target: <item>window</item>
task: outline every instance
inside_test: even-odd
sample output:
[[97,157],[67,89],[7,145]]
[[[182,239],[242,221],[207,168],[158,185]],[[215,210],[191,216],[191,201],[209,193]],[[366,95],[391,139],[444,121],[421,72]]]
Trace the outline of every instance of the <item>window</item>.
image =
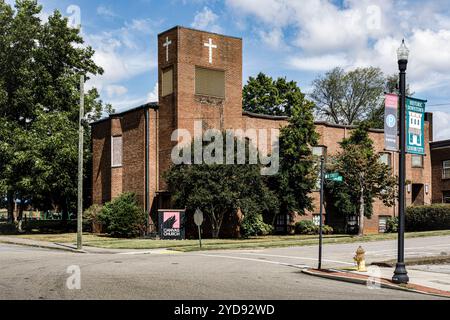
[[173,70],[171,67],[170,69],[164,70],[162,73],[162,96],[166,96],[172,94],[173,92]]
[[384,153],[380,154],[380,160],[379,158],[380,163],[382,163],[386,165],[390,168],[392,167],[392,161],[391,154],[387,153]]
[[380,216],[379,219],[379,233],[386,233],[387,227],[387,222],[389,217],[387,216]]
[[421,155],[412,155],[412,167],[415,168],[423,168],[423,156]]
[[197,67],[195,73],[195,94],[224,98],[225,96],[225,72],[223,71],[214,70]]
[[448,204],[450,204],[450,191],[444,191],[443,194],[443,203]]
[[450,179],[450,160],[445,160],[447,161],[443,161],[443,179]]
[[314,214],[313,217],[313,221],[314,225],[319,226],[320,224],[320,214]]
[[115,136],[117,137],[112,137],[111,147],[112,161],[112,167],[121,167],[122,165],[122,136]]

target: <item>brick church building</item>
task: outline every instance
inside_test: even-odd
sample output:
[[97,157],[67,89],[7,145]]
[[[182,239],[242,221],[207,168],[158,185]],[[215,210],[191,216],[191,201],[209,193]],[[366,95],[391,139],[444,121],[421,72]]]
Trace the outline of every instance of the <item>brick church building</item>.
[[[139,202],[150,215],[150,227],[154,232],[158,228],[155,216],[157,209],[170,208],[170,195],[167,193],[163,175],[171,166],[171,152],[176,143],[171,141],[171,136],[174,130],[181,128],[194,132],[194,121],[202,121],[204,127],[221,129],[279,129],[288,123],[287,118],[262,115],[242,112],[242,39],[177,26],[160,34],[158,40],[159,102],[147,104],[121,113],[113,114],[106,118],[92,124],[93,175],[92,180],[92,195],[93,203],[100,204],[110,201],[124,192],[135,192]],[[431,204],[432,189],[430,142],[432,141],[432,114],[427,113],[425,125],[426,156],[407,155],[407,205]],[[316,129],[320,136],[320,144],[312,150],[316,154],[332,155],[338,152],[340,141],[350,135],[353,127],[317,122]],[[396,215],[397,207],[388,208],[378,201],[374,205],[374,216],[365,222],[365,232],[370,233],[384,232],[387,218]],[[313,192],[316,210],[303,217],[281,216],[277,217],[276,228],[278,232],[288,232],[297,221],[306,219],[316,221],[319,217],[319,192]],[[384,130],[371,130],[370,134],[376,149],[382,156],[382,160],[392,167],[394,174],[398,171],[398,155],[384,151]],[[332,217],[326,217],[326,223],[332,223]],[[357,221],[346,221],[350,225]]]

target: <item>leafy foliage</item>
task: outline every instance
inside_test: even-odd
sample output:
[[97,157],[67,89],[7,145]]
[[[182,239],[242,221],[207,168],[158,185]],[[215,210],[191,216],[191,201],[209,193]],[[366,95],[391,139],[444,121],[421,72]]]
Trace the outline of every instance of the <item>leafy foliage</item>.
[[[338,197],[345,205],[343,215],[348,214],[353,211],[358,214],[360,223],[359,226],[359,233],[363,235],[364,227],[364,217],[370,218],[372,213],[372,204],[375,198],[382,200],[385,205],[390,206],[394,205],[396,190],[396,178],[392,174],[390,168],[386,165],[380,162],[380,155],[375,152],[373,146],[373,142],[369,137],[367,124],[362,124],[352,132],[351,137],[341,142],[342,151],[333,159],[333,168],[343,176],[344,180],[339,193],[334,197]],[[356,205],[358,209],[352,207],[352,202]],[[339,210],[339,206],[335,208]]]
[[270,225],[264,222],[262,214],[249,214],[245,216],[241,226],[244,237],[257,236],[263,236],[271,234],[273,232],[274,228]]
[[105,204],[102,209],[98,217],[99,221],[104,224],[110,236],[130,238],[139,236],[145,231],[146,219],[146,212],[141,208],[137,202],[135,194],[131,193],[125,193],[111,202]]
[[386,228],[386,233],[394,233],[398,232],[398,217],[390,217],[387,219]]
[[[312,221],[308,220],[304,220],[296,223],[295,228],[296,234],[307,235],[316,235],[320,233],[320,227],[314,224]],[[333,234],[334,231],[332,227],[325,225],[324,225],[322,230],[323,234],[328,235]]]
[[[59,208],[66,213],[75,208],[76,171],[72,169],[77,166],[77,142],[79,103],[79,79],[82,74],[89,80],[89,75],[100,75],[104,71],[93,62],[94,51],[91,47],[85,46],[79,30],[68,27],[68,20],[57,10],[44,22],[38,18],[43,8],[34,0],[17,0],[14,9],[4,1],[0,1],[0,96],[0,148],[2,152],[0,166],[0,192],[7,195],[10,208],[15,198],[30,202],[39,209]],[[105,109],[111,111],[111,107],[103,105],[95,88],[86,93],[85,106],[88,120],[97,120]],[[85,145],[86,163],[90,158],[90,130],[86,128]]]
[[275,80],[263,73],[259,73],[256,78],[251,76],[243,89],[243,110],[250,112],[278,116],[291,116],[293,107],[303,102],[304,96],[301,92],[295,81],[287,81],[286,78],[279,78]]
[[446,204],[435,204],[437,205],[411,207],[407,208],[405,225],[407,231],[425,231],[446,230],[450,229],[450,205]]
[[370,67],[366,68],[360,68],[347,72],[340,68],[336,68],[313,81],[313,88],[312,99],[316,104],[316,112],[318,116],[337,124],[352,125],[367,121],[371,127],[382,128],[384,124],[384,115],[383,96],[384,92],[395,92],[396,88],[397,76],[391,76],[385,77],[379,68]]
[[303,100],[292,107],[292,116],[290,117],[288,126],[281,129],[280,136],[280,169],[279,174],[269,179],[270,187],[277,192],[277,195],[280,200],[280,211],[284,213],[292,213],[305,214],[306,211],[313,209],[312,202],[310,195],[316,184],[317,178],[316,161],[312,155],[312,146],[317,145],[318,139],[318,135],[315,130],[313,112],[313,104],[307,100]]
[[[211,225],[213,238],[218,238],[225,215],[235,214],[240,207],[247,221],[254,221],[252,215],[272,215],[277,209],[277,200],[273,192],[267,187],[261,174],[261,165],[244,165],[208,164],[203,163],[194,165],[184,164],[173,166],[165,176],[175,205],[181,208],[186,208],[193,213],[198,207],[206,215]],[[237,158],[237,151],[238,139],[235,138],[235,161]],[[248,153],[252,147],[247,139],[245,145]],[[224,143],[224,157],[226,157],[226,147]],[[205,142],[203,148],[208,147]],[[227,134],[223,134],[224,140]]]

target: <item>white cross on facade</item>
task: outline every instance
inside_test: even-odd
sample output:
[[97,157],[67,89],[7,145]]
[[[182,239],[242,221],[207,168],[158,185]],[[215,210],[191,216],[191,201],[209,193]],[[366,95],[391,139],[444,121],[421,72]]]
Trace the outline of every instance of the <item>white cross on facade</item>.
[[212,55],[213,51],[211,50],[216,49],[217,49],[217,45],[213,45],[212,39],[210,37],[209,39],[209,43],[205,43],[204,46],[209,48],[209,63],[212,64]]
[[166,52],[166,62],[168,62],[169,58],[169,47],[172,43],[172,42],[171,40],[170,42],[168,37],[166,37],[166,41],[163,45],[164,48],[165,46]]

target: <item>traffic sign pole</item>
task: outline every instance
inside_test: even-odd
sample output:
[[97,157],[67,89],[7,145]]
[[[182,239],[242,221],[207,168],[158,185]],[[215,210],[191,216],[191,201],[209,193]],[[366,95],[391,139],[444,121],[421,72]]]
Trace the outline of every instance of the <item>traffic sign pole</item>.
[[204,220],[203,214],[201,210],[199,209],[198,208],[195,212],[194,217],[194,221],[195,223],[198,227],[199,241],[200,249],[202,248],[201,231],[201,225],[203,224]]
[[199,224],[198,227],[199,241],[200,249],[202,249],[202,245],[201,232],[201,228]]

